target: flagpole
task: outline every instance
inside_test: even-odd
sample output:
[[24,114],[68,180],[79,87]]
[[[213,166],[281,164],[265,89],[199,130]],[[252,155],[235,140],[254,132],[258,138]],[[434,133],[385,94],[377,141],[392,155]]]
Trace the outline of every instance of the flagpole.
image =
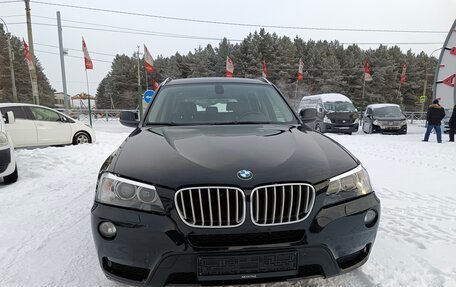
[[147,68],[145,68],[145,79],[146,89],[145,89],[147,92],[148,88],[148,77]]
[[364,73],[363,78],[363,88],[362,95],[362,99],[364,99],[365,91],[365,84],[366,80],[366,76]]
[[87,87],[88,101],[89,117],[90,126],[92,127],[92,122],[91,107],[91,103],[89,87],[88,76],[87,69],[85,69],[86,79]]
[[298,86],[299,80],[297,80],[296,83],[295,95],[294,97],[296,100],[297,96]]
[[140,47],[138,44],[137,49],[138,47],[137,56],[137,61],[138,69],[137,67],[138,79],[138,106],[140,119],[142,119],[143,115],[143,102],[141,90],[140,77],[140,60],[139,56],[140,52]]

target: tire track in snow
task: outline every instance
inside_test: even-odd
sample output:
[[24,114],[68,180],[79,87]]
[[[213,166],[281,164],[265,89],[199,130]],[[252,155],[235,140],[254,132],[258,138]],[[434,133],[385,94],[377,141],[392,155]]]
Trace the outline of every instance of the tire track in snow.
[[[380,231],[397,238],[400,240],[414,244],[421,249],[427,249],[428,245],[442,243],[450,245],[456,245],[456,230],[453,228],[448,228],[448,226],[456,226],[456,201],[451,201],[439,200],[436,197],[423,195],[419,196],[414,196],[414,194],[399,190],[394,191],[384,188],[378,191],[383,200],[381,225],[380,226]],[[386,204],[389,200],[399,201],[403,204]]]

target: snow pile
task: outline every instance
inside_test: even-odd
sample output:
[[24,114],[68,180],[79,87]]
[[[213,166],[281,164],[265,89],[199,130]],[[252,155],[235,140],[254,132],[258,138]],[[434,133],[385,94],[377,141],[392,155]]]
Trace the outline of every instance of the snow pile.
[[[382,213],[380,229],[369,261],[360,269],[334,278],[303,280],[291,284],[295,286],[360,286],[431,286],[456,287],[456,185],[454,181],[456,173],[456,143],[437,144],[433,134],[429,143],[421,142],[424,132],[424,127],[409,126],[409,135],[365,135],[361,132],[353,135],[328,135],[342,144],[358,157],[369,172],[376,192],[382,201]],[[117,122],[96,121],[97,143],[90,145],[58,147],[17,151],[20,181],[10,186],[0,185],[0,286],[122,286],[106,279],[99,266],[92,238],[90,224],[90,214],[98,170],[105,159],[128,135],[131,129],[123,127]],[[276,283],[267,286],[290,286],[290,283]]]

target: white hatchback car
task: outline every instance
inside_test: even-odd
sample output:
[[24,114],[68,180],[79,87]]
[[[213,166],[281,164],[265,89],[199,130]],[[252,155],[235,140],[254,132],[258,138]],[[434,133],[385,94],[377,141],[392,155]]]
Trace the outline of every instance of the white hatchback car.
[[19,103],[1,103],[0,110],[4,115],[7,112],[13,112],[15,119],[15,124],[7,124],[7,130],[16,148],[25,147],[34,147],[41,146],[58,145],[92,143],[96,141],[95,131],[89,126],[79,121],[72,119],[66,115],[50,108],[38,105]]
[[17,181],[18,175],[17,167],[16,163],[13,143],[10,137],[7,132],[6,127],[5,121],[9,123],[14,123],[14,115],[10,112],[4,115],[0,111],[0,178],[3,178],[3,182],[9,184]]

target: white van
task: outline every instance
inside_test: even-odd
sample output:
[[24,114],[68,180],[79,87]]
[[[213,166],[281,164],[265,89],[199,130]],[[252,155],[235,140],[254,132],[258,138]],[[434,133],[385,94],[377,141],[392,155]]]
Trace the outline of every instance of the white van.
[[18,175],[17,167],[16,163],[13,143],[11,139],[6,130],[5,121],[10,124],[14,124],[14,116],[12,112],[5,113],[5,119],[0,111],[0,178],[3,178],[3,183],[12,183],[17,181]]
[[326,94],[322,94],[309,96],[304,96],[301,101],[298,112],[301,117],[302,117],[303,110],[310,109],[317,109],[317,118],[311,122],[307,122],[307,125],[319,132],[323,133],[328,132],[352,134],[353,132],[357,132],[359,127],[359,115],[357,110],[349,98],[344,95],[336,93],[330,93]]

